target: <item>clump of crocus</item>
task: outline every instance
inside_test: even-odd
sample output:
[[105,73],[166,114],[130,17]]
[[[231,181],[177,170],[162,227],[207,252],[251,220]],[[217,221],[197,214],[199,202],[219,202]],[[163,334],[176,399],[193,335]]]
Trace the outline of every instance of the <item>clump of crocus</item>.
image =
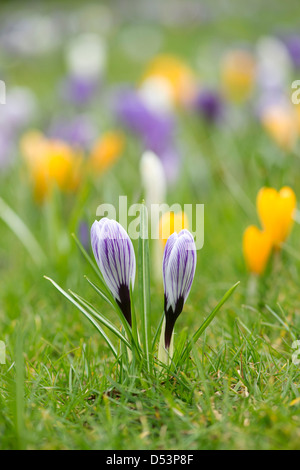
[[[130,377],[131,387],[133,378],[138,380],[140,385],[145,386],[144,376],[148,383],[165,369],[169,373],[173,373],[185,365],[195,344],[211,322],[224,303],[234,291],[238,283],[231,287],[190,338],[180,345],[173,356],[173,332],[176,321],[182,311],[191,289],[196,267],[196,247],[192,234],[186,229],[173,233],[168,239],[165,247],[162,266],[164,291],[164,311],[160,321],[152,337],[153,319],[151,313],[149,256],[147,210],[143,203],[140,210],[140,231],[138,261],[139,276],[138,283],[140,301],[138,310],[135,305],[135,296],[131,295],[135,278],[136,263],[133,246],[125,229],[116,221],[105,218],[94,222],[91,228],[91,243],[94,255],[99,268],[99,271],[93,261],[75,236],[75,240],[84,256],[98,275],[98,286],[88,279],[88,283],[109,306],[114,308],[125,330],[121,330],[108,318],[87,300],[70,290],[67,292],[51,279],[47,278],[64,297],[80,310],[93,325],[106,343],[116,360],[116,365],[122,372],[119,377]],[[157,338],[161,330],[157,362],[156,357]],[[118,341],[118,349],[114,344],[111,335]],[[109,335],[102,329],[104,325],[108,331]]]
[[25,134],[21,140],[20,147],[29,171],[33,186],[34,196],[37,202],[43,202],[46,198],[50,196],[54,186],[57,186],[62,192],[73,192],[77,190],[81,180],[81,175],[82,157],[69,145],[63,141],[46,138],[43,134],[38,131],[31,131]]
[[109,289],[120,308],[129,325],[131,326],[131,306],[130,293],[131,287],[133,288],[135,279],[136,265],[135,255],[132,243],[126,231],[118,222],[103,217],[100,221],[95,221],[91,228],[91,242],[92,248],[96,261],[104,279]]
[[223,58],[221,66],[221,73],[222,85],[225,96],[231,101],[238,103],[240,103],[248,99],[252,92],[254,86],[256,73],[256,66],[254,58],[252,54],[246,50],[242,50],[237,49],[228,52]]
[[95,143],[92,148],[89,162],[91,170],[97,174],[102,173],[108,169],[118,160],[122,153],[124,149],[125,143],[125,139],[122,133],[117,131],[108,131],[101,136]]
[[175,232],[179,232],[183,229],[188,229],[189,225],[188,219],[186,215],[183,211],[175,212],[171,211],[163,214],[160,220],[159,232],[159,236],[164,248],[170,235]]
[[[164,348],[172,357],[172,337],[175,323],[182,310],[190,291],[194,277],[196,266],[196,248],[193,236],[188,230],[184,229],[178,233],[174,232],[168,239],[165,247],[163,261],[164,304],[165,322],[165,327],[163,333]],[[160,346],[160,356],[162,356],[162,349]]]
[[259,275],[264,272],[273,249],[277,251],[280,250],[282,244],[288,237],[291,231],[294,221],[294,214],[297,202],[294,191],[289,187],[284,187],[279,191],[273,188],[263,187],[258,193],[256,201],[258,214],[263,230],[253,226],[249,226],[245,231],[243,237],[243,250],[245,261],[250,272],[254,274]]

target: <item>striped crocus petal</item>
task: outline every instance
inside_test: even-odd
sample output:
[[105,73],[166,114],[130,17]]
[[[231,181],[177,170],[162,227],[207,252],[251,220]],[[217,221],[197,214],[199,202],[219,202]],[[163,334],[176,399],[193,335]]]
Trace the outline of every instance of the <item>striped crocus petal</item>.
[[91,229],[91,243],[94,255],[99,268],[108,287],[122,311],[130,326],[131,324],[130,287],[134,285],[136,265],[134,250],[132,243],[126,231],[118,222],[103,217],[100,221],[95,221]]
[[163,274],[165,298],[165,313],[166,319],[165,342],[165,348],[169,348],[173,330],[176,320],[182,311],[185,302],[189,294],[192,284],[195,272],[196,264],[196,246],[192,235],[188,230],[184,229],[178,235],[175,231],[168,239],[165,248],[163,260]]

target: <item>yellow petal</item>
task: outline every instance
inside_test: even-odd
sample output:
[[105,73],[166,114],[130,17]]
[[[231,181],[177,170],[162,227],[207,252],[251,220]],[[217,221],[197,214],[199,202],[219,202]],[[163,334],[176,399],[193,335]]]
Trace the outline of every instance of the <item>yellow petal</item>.
[[284,242],[289,235],[294,222],[293,217],[297,203],[294,191],[288,187],[283,187],[279,192],[272,188],[263,187],[259,192],[257,198],[257,210],[262,226],[272,239],[275,247],[279,248],[281,243]]
[[226,96],[229,100],[239,103],[245,101],[251,93],[254,85],[255,79],[256,65],[253,57],[249,52],[242,50],[234,50],[227,53],[224,57],[221,66],[221,76],[223,89]]
[[183,229],[188,229],[189,225],[187,215],[183,212],[179,212],[175,213],[171,211],[163,214],[160,220],[159,235],[164,247],[169,236],[175,232],[179,233]]
[[173,101],[177,104],[183,104],[191,100],[195,93],[196,87],[196,80],[193,72],[185,63],[175,56],[169,55],[159,55],[153,59],[147,68],[142,81],[155,77],[163,79],[169,86]]
[[243,238],[243,252],[246,264],[250,272],[258,275],[263,273],[266,267],[272,248],[272,240],[268,234],[268,233],[260,230],[255,226],[252,225],[247,228],[244,233]]
[[120,156],[124,148],[125,142],[124,137],[121,133],[117,132],[107,132],[96,142],[92,150],[90,158],[90,165],[92,170],[98,173],[102,173],[114,164]]
[[289,108],[281,106],[271,106],[265,110],[262,116],[262,124],[266,131],[275,142],[278,146],[285,150],[292,150],[296,142],[298,135],[298,127],[297,116],[296,112],[294,108]]

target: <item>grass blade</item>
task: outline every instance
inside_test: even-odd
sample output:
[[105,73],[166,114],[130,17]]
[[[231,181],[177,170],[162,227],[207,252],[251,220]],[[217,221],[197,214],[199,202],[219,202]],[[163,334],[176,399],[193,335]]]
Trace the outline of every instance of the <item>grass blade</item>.
[[106,334],[95,319],[74,299],[65,291],[54,281],[51,278],[44,276],[46,280],[50,281],[57,290],[84,314],[84,315],[93,325],[103,338],[105,340],[116,359],[118,359],[118,355],[116,350],[110,340]]
[[127,340],[115,326],[115,325],[106,318],[99,312],[87,301],[77,294],[70,290],[69,291],[74,298],[86,309],[100,322],[105,326],[116,336],[122,341],[131,349],[131,345],[130,344]]
[[108,295],[105,293],[97,286],[91,281],[89,279],[87,276],[84,276],[85,278],[88,282],[98,294],[101,298],[107,302],[112,308],[115,308],[115,305],[113,304],[113,300],[109,293],[108,294]]

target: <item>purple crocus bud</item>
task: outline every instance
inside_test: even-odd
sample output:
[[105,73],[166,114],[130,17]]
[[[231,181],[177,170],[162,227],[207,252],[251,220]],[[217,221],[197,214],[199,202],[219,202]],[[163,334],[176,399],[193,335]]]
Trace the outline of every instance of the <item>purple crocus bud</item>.
[[91,243],[94,255],[100,270],[107,285],[129,324],[131,327],[130,283],[133,288],[135,277],[136,265],[134,249],[131,241],[126,231],[118,222],[103,217],[100,221],[95,221],[91,228]]
[[163,261],[164,302],[164,307],[166,324],[165,329],[165,347],[168,351],[170,345],[173,331],[175,323],[182,310],[191,288],[195,272],[196,264],[196,248],[193,236],[187,229],[183,229],[178,234],[175,232],[169,237],[165,246]]

